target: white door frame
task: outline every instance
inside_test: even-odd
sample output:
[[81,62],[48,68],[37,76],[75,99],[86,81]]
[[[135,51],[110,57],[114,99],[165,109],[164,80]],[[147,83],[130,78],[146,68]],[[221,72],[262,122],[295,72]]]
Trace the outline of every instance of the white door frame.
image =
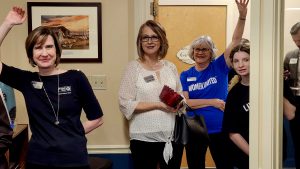
[[[131,43],[135,44],[136,42],[136,37],[137,37],[140,26],[146,21],[148,20],[152,20],[153,18],[153,17],[150,13],[150,3],[154,1],[152,0],[134,0],[134,20],[133,22],[134,26],[134,30],[133,37],[132,36],[133,42]],[[139,57],[136,54],[135,58]],[[136,51],[135,49],[134,51]]]

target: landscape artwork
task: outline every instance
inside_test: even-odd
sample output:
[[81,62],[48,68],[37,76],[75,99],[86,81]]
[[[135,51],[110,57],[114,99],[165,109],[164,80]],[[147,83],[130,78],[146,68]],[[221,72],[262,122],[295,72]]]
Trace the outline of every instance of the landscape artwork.
[[44,26],[48,26],[52,27],[54,31],[57,35],[62,45],[62,49],[74,50],[74,49],[78,50],[79,49],[89,49],[89,17],[88,15],[41,15],[41,25]]

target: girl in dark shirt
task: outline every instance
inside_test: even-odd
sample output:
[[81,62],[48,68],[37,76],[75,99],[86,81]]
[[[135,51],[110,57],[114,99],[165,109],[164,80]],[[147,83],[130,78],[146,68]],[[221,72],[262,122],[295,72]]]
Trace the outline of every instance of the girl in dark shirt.
[[234,144],[231,153],[232,158],[234,165],[240,169],[249,169],[249,87],[250,65],[250,46],[248,40],[243,40],[240,44],[233,49],[230,55],[230,59],[234,68],[236,72],[240,77],[240,81],[232,88],[228,95],[227,99],[224,113],[223,126],[223,132],[228,133],[230,138]]
[[[234,69],[239,76],[241,80],[234,86],[232,88],[228,95],[227,99],[224,113],[223,126],[223,131],[229,134],[230,138],[234,144],[231,152],[232,160],[235,166],[239,169],[249,169],[249,111],[250,107],[249,102],[249,88],[250,66],[250,44],[248,40],[243,40],[240,44],[233,49],[230,55],[230,58]],[[286,85],[284,81],[284,99],[283,97],[284,116],[289,120],[293,119],[295,115],[295,106],[296,102],[287,84]]]

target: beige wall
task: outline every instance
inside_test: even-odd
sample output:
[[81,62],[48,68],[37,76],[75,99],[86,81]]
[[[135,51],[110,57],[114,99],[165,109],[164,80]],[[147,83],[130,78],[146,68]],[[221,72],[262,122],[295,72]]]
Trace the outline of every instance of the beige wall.
[[294,0],[289,0],[285,1],[285,9],[284,34],[284,54],[291,50],[295,49],[297,48],[292,39],[289,32],[291,28],[295,23],[300,22],[300,17],[299,19],[300,13],[300,1]]
[[[103,126],[92,133],[88,135],[89,144],[90,150],[94,150],[98,152],[102,149],[113,149],[117,148],[126,149],[128,142],[128,132],[126,120],[123,117],[118,108],[117,97],[120,80],[121,75],[127,62],[135,57],[135,44],[133,43],[135,40],[134,33],[135,27],[133,9],[134,5],[132,0],[88,0],[91,2],[102,2],[102,35],[103,63],[99,64],[92,63],[90,64],[61,64],[60,66],[65,69],[80,69],[87,75],[101,75],[103,74],[107,76],[107,90],[96,90],[95,93],[100,102],[105,114],[104,118],[105,122]],[[24,25],[16,26],[10,33],[5,40],[0,50],[0,55],[3,62],[25,69],[32,69],[28,63],[25,52],[24,46],[24,42],[27,35],[27,22]],[[1,4],[0,17],[0,21],[4,18],[8,10],[14,5],[20,6],[26,8],[27,2],[26,0],[0,0]],[[16,92],[17,104],[17,119],[18,123],[27,123],[28,119],[26,114],[26,110],[23,97],[19,92]],[[285,8],[292,7],[299,7],[299,3],[291,5],[291,3],[287,3]],[[64,0],[64,2],[81,2],[81,0]],[[248,38],[250,32],[247,28],[244,36]],[[285,40],[285,44],[290,43],[291,40]],[[293,15],[292,19],[296,21],[297,17]],[[47,1],[55,2],[55,0],[49,0]],[[294,48],[292,43],[289,45]],[[286,2],[295,2],[290,0]],[[292,17],[288,17],[289,21]],[[287,30],[285,30],[286,35]]]
[[[121,75],[128,60],[133,57],[135,45],[128,43],[133,41],[132,36],[132,23],[133,5],[129,0],[88,0],[91,2],[101,2],[102,6],[102,35],[103,63],[77,64],[73,63],[65,64],[60,64],[60,67],[64,69],[80,69],[87,75],[107,75],[107,90],[95,90],[95,94],[99,100],[105,115],[104,116],[104,125],[87,136],[88,138],[88,144],[97,149],[104,146],[112,147],[120,145],[128,145],[128,130],[124,119],[118,108],[118,102],[117,98]],[[28,63],[24,47],[24,43],[27,36],[27,22],[24,24],[13,28],[3,43],[0,54],[3,62],[7,64],[19,67],[25,69],[29,69],[33,70]],[[23,97],[20,92],[16,91],[17,117],[17,123],[28,123],[27,115]],[[14,5],[15,5],[27,8],[27,1],[23,0],[1,0],[0,20],[2,21],[9,9]],[[64,0],[64,2],[83,2],[80,0]],[[86,120],[83,115],[83,120]]]

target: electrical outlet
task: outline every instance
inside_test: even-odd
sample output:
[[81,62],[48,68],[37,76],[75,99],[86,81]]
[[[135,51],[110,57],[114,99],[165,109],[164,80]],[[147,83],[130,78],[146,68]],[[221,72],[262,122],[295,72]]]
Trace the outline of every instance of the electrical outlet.
[[107,86],[106,75],[90,75],[92,76],[88,76],[88,79],[91,85],[94,90],[106,90]]

